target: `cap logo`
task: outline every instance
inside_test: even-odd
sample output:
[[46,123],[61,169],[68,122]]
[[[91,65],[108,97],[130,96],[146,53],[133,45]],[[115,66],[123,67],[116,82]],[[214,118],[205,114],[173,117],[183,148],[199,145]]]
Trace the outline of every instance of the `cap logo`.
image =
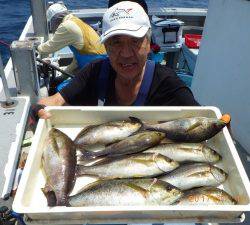
[[110,18],[109,16],[110,22],[111,22],[115,20],[129,18],[133,18],[130,14],[130,13],[133,9],[132,8],[128,9],[116,8],[116,9],[112,14],[111,12]]

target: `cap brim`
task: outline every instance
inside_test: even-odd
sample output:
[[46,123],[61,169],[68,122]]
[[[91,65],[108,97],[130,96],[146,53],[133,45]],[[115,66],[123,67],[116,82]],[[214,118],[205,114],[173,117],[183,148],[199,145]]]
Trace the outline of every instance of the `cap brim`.
[[120,35],[126,35],[139,38],[144,37],[150,27],[146,26],[141,26],[133,24],[121,24],[116,26],[115,26],[108,30],[103,34],[102,34],[100,38],[100,42],[103,43],[108,39],[113,36]]

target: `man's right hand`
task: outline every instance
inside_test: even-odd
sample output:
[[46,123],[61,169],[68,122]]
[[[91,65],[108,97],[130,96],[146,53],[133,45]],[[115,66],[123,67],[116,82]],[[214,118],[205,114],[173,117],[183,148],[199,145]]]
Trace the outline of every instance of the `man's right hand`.
[[51,116],[51,114],[47,111],[44,109],[40,109],[38,112],[38,117],[42,119],[49,119]]
[[39,119],[39,118],[46,119],[50,117],[50,114],[47,112],[46,111],[44,108],[45,108],[45,105],[39,104],[33,104],[31,107],[30,115],[31,119],[33,122],[37,122]]

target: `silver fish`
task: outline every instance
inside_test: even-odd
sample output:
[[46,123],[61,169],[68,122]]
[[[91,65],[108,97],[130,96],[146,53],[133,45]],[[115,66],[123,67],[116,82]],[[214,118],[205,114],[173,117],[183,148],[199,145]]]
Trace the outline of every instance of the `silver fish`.
[[206,163],[195,163],[193,164],[189,164],[183,165],[178,168],[170,173],[160,178],[160,179],[169,183],[181,189],[181,190],[185,190],[196,187],[205,186],[217,186],[225,181],[227,177],[227,174],[221,169],[217,167],[210,165]]
[[115,158],[109,159],[98,164],[93,166],[77,166],[77,175],[89,175],[96,176],[100,178],[110,179],[121,178],[131,178],[152,177],[157,176],[176,169],[179,165],[178,163],[164,156],[159,154],[149,153],[140,153],[138,154],[130,155],[119,158]]
[[98,125],[92,125],[85,128],[78,134],[74,141],[74,144],[75,142],[77,148],[82,149],[86,149],[87,145],[100,146],[104,146],[121,140],[131,135],[137,131],[141,128],[142,124],[137,121],[138,120],[130,118],[130,121],[119,121],[109,122]]
[[[58,129],[53,128],[49,131],[48,138],[48,146],[44,150],[42,157],[42,168],[45,174],[46,178],[46,185],[43,191],[46,196],[53,199],[51,203],[49,198],[48,201],[48,206],[59,205],[57,206],[63,205],[67,205],[67,199],[69,194],[73,188],[75,181],[76,156],[76,150],[73,141],[66,135]],[[54,191],[55,196],[52,195]],[[56,204],[55,202],[54,196],[56,199]]]
[[155,179],[127,179],[107,180],[103,180],[95,182],[88,186],[81,192],[73,196],[69,196],[69,205],[74,207],[89,206],[128,206],[151,205],[168,205],[172,204],[178,200],[183,194],[179,189],[165,182],[159,180]]
[[224,128],[230,121],[230,116],[226,114],[220,119],[203,117],[194,117],[190,118],[178,119],[161,123],[155,124],[144,124],[145,129],[153,130],[163,132],[165,132],[168,139],[173,140],[179,142],[201,142],[211,138]]
[[147,149],[145,152],[158,153],[170,158],[178,162],[203,162],[214,163],[218,162],[222,158],[216,151],[205,145],[200,143],[173,143],[169,144],[161,144],[156,146],[152,148]]
[[196,188],[186,192],[183,197],[179,199],[176,203],[178,205],[236,205],[237,201],[225,191],[218,188],[212,187],[203,187],[199,188]]
[[85,153],[84,153],[86,157],[97,157],[107,155],[111,157],[115,156],[119,156],[129,154],[141,152],[148,148],[152,147],[160,143],[160,142],[165,136],[165,134],[160,132],[152,131],[147,131],[139,133],[138,133],[127,138],[119,142],[112,144],[108,146],[104,149],[96,152],[89,151],[85,151]]

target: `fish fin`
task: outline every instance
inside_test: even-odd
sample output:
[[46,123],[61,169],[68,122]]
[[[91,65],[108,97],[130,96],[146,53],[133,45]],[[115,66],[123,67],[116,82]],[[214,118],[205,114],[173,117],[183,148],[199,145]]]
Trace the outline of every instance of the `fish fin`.
[[86,176],[95,178],[99,178],[99,177],[98,175],[90,174],[87,172],[88,168],[92,167],[90,166],[86,166],[78,165],[76,166],[75,175],[77,177],[81,177]]
[[55,152],[58,156],[59,158],[60,152],[59,147],[57,141],[57,137],[56,139],[57,135],[54,133],[56,132],[61,135],[65,138],[65,137],[69,137],[67,135],[62,132],[58,129],[54,128],[51,128],[50,133],[51,131],[50,136],[52,138],[49,138],[50,144],[52,149],[51,150]]
[[107,146],[104,144],[97,143],[95,144],[87,145],[82,147],[81,149],[80,147],[80,151],[83,150],[96,152],[101,151]]
[[44,188],[41,188],[41,189],[47,200],[47,203],[49,207],[57,206],[56,205],[56,203],[57,201],[55,193],[50,186],[46,184]]
[[174,141],[169,139],[166,137],[162,140],[161,141],[160,143],[163,144],[167,144],[176,143]]
[[165,123],[171,121],[173,121],[173,119],[168,119],[170,120],[166,120],[156,121],[159,123]]
[[59,191],[54,192],[56,197],[56,206],[69,206],[68,195],[68,193],[64,190],[66,189],[62,189]]
[[130,121],[136,123],[141,123],[139,124],[143,125],[143,123],[139,118],[135,117],[129,116]]
[[55,138],[53,137],[51,141],[52,142],[51,145],[52,145],[52,149],[58,156],[58,158],[60,154],[59,153],[59,147],[57,142]]
[[97,175],[91,174],[85,173],[87,174],[76,174],[76,178],[81,177],[85,177],[94,178],[99,180],[103,180],[104,179],[100,177]]
[[82,150],[83,157],[86,159],[94,159],[94,158],[99,156],[99,152],[94,152],[86,150],[84,150],[83,152]]
[[84,186],[78,191],[76,192],[78,193],[89,190],[90,189],[93,187],[95,187],[103,182],[101,179],[99,179],[97,180],[92,182],[88,184],[87,184]]
[[143,122],[143,121],[136,117],[132,117],[130,116],[129,118],[131,121],[132,122],[141,124],[141,126],[135,133],[131,134],[134,135],[141,132],[142,131],[146,130],[146,126]]
[[80,137],[85,134],[91,129],[100,125],[90,125],[85,127],[84,127],[76,137],[74,140],[74,142]]
[[69,206],[68,197],[67,195],[63,195],[61,196],[57,196],[57,199],[56,206]]
[[85,166],[76,165],[75,172],[75,176],[77,177],[84,176],[82,174],[82,170],[84,170]]
[[40,171],[41,170],[44,177],[46,177],[46,174],[44,169],[45,161],[44,156],[42,155],[40,167]]
[[200,123],[202,122],[198,121],[196,122],[190,126],[187,130],[187,132],[188,132],[196,128],[202,124]]
[[149,196],[149,191],[139,186],[132,183],[125,183],[127,184],[123,184],[134,190],[140,193],[144,198],[148,198]]
[[78,159],[77,160],[77,165],[86,166],[86,167],[91,166],[100,165],[104,163],[109,162],[110,159],[106,157],[97,157],[92,159],[86,158],[84,158],[83,156]]
[[[121,159],[122,157],[121,155],[121,157],[117,156],[112,156],[114,157],[110,156],[107,156],[103,157],[97,157],[93,159],[97,159],[95,160],[100,159],[99,161],[95,162],[89,166],[94,166],[98,165],[98,166],[106,164],[115,161],[113,160]],[[127,155],[123,156],[125,159],[125,157]]]
[[165,132],[163,130],[151,127],[147,125],[144,125],[144,129],[150,131],[154,131]]

